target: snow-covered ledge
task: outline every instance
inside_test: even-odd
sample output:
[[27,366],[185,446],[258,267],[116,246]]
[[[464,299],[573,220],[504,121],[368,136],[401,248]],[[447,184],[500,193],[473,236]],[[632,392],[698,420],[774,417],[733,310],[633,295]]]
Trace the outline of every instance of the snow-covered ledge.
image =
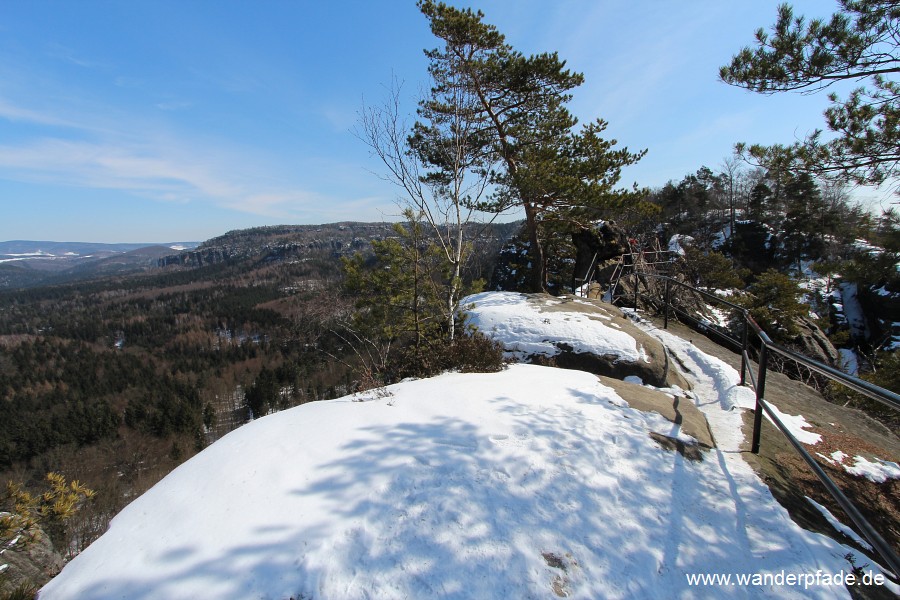
[[688,390],[689,384],[670,361],[661,343],[633,325],[617,307],[597,301],[568,296],[553,297],[547,294],[526,294],[514,292],[485,292],[463,298],[461,305],[467,316],[467,321],[479,331],[502,344],[508,357],[520,362],[551,365],[582,370],[619,379],[638,377],[643,383],[659,387],[677,386]]

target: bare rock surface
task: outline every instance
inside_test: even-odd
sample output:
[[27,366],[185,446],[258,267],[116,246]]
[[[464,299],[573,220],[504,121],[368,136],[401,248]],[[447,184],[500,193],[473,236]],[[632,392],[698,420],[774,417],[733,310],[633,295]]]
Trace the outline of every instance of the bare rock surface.
[[61,571],[65,563],[63,557],[56,551],[47,535],[41,530],[37,528],[32,539],[25,544],[6,549],[0,557],[0,564],[8,565],[0,579],[0,595],[11,591],[20,585],[40,587]]
[[615,390],[633,408],[646,412],[654,412],[661,415],[673,423],[680,426],[681,432],[694,437],[700,446],[708,449],[715,447],[715,442],[705,416],[696,406],[692,400],[679,394],[673,394],[653,389],[630,382],[619,380],[603,376],[599,376],[602,382]]

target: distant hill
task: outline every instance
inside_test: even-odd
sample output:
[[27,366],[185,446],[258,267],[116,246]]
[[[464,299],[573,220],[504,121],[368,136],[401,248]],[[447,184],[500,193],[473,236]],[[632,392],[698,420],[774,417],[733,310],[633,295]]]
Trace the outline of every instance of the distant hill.
[[[371,242],[396,236],[393,222],[348,222],[312,225],[275,225],[231,231],[203,242],[185,242],[161,244],[109,244],[20,240],[0,242],[0,289],[12,289],[50,285],[163,270],[193,269],[221,263],[241,264],[239,268],[254,269],[264,264],[325,258],[330,263],[342,256],[360,252],[364,254],[371,252]],[[521,221],[508,223],[472,224],[467,226],[482,239],[480,249],[485,269],[489,271],[495,255],[503,244],[521,228]],[[479,276],[489,278],[489,272]]]
[[13,240],[0,243],[0,262],[67,260],[81,260],[118,254],[122,254],[151,247],[165,247],[169,252],[196,247],[200,242],[158,243],[102,243]]
[[124,244],[15,240],[0,243],[0,288],[25,287],[102,276],[128,274],[156,267],[159,257],[196,247],[199,242],[184,242],[164,244],[150,244],[146,243]]

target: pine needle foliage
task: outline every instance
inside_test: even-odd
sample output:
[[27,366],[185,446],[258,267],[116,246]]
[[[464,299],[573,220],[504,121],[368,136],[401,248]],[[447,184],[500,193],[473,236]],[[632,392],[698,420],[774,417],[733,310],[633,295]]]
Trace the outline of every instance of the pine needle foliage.
[[900,3],[896,0],[841,0],[839,10],[828,19],[808,19],[794,15],[791,5],[783,4],[778,8],[777,20],[769,33],[761,28],[757,31],[755,47],[745,47],[720,69],[720,78],[727,83],[765,94],[795,91],[806,94],[820,92],[841,81],[864,82],[843,100],[834,93],[828,94],[831,105],[824,113],[827,128],[837,136],[824,142],[821,129],[816,131],[804,140],[789,146],[738,145],[738,150],[768,168],[778,165],[794,170],[802,169],[820,176],[831,176],[863,185],[877,185],[900,176],[900,85],[896,80],[900,67]]

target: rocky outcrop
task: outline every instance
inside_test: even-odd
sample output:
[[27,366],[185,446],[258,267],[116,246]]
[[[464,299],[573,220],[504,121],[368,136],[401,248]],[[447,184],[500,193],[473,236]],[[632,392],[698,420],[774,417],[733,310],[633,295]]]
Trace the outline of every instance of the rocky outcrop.
[[677,395],[669,394],[632,383],[602,376],[600,378],[603,384],[613,388],[633,408],[646,412],[656,412],[671,422],[680,426],[680,432],[694,437],[700,446],[707,449],[716,447],[715,441],[705,416],[690,398],[685,395]]
[[34,537],[23,546],[6,549],[0,557],[0,564],[9,565],[3,571],[3,575],[0,579],[0,595],[10,591],[21,585],[39,588],[60,572],[65,563],[64,559],[54,548],[47,534],[39,528],[35,528]]
[[558,354],[546,360],[539,353],[531,357],[531,362],[538,364],[552,364],[558,367],[581,370],[622,380],[628,377],[638,377],[643,383],[658,387],[669,387],[676,385],[683,389],[690,389],[690,385],[670,360],[661,342],[639,329],[615,306],[597,301],[586,301],[572,297],[564,296],[558,298],[562,303],[554,306],[543,305],[542,309],[548,312],[556,311],[587,315],[594,318],[604,320],[608,319],[619,327],[615,327],[633,338],[639,350],[639,356],[636,360],[617,354],[597,354],[583,351],[563,341],[557,342]]
[[226,248],[204,248],[190,251],[175,255],[171,255],[160,258],[156,264],[160,267],[165,267],[171,265],[178,265],[191,267],[195,268],[227,261],[231,257],[231,252]]
[[662,343],[638,328],[617,308],[609,304],[570,296],[555,297],[548,294],[524,294],[508,292],[488,292],[463,299],[469,321],[482,333],[500,342],[509,356],[523,362],[581,370],[618,379],[637,376],[643,383],[658,387],[676,386],[689,390],[689,384],[670,360]]
[[806,318],[800,318],[795,322],[800,332],[792,341],[792,345],[802,354],[817,361],[832,366],[840,365],[840,355],[827,336],[815,323]]
[[629,250],[628,237],[624,230],[613,222],[604,221],[590,228],[583,228],[572,233],[572,241],[576,251],[575,263],[573,273],[574,281],[572,286],[579,285],[589,275],[592,268],[595,275],[594,279],[608,281],[615,265],[618,261],[620,256]]

